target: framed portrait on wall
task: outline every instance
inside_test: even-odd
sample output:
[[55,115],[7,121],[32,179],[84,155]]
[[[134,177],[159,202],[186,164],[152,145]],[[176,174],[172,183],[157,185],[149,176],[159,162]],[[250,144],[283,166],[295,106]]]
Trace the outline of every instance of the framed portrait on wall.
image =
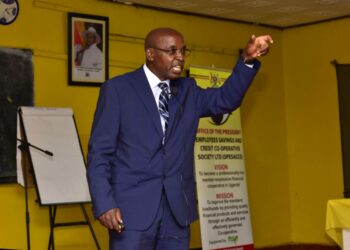
[[108,17],[82,14],[69,12],[68,15],[68,85],[91,86],[99,86],[108,79]]

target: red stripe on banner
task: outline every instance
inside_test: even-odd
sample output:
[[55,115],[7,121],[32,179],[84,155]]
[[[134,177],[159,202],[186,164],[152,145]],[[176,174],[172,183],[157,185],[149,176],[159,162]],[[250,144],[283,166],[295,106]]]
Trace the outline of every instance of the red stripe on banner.
[[254,245],[252,244],[248,245],[236,246],[221,248],[213,249],[211,250],[254,250]]
[[74,45],[81,44],[79,45],[83,45],[83,43],[84,43],[82,38],[81,35],[81,31],[78,23],[76,22],[74,25]]

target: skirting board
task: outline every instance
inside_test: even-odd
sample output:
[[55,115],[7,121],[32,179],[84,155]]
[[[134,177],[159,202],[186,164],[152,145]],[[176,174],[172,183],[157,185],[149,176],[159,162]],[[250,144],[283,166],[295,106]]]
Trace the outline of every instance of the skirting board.
[[277,246],[270,247],[256,248],[254,249],[259,250],[340,250],[340,247],[338,246],[327,245],[311,244],[302,244],[298,243],[300,244],[293,244]]
[[[269,247],[255,248],[255,250],[340,250],[342,249],[338,246],[327,245],[311,244],[288,244],[290,245],[273,246]],[[193,250],[201,250],[201,248],[197,248],[195,249],[190,249]]]

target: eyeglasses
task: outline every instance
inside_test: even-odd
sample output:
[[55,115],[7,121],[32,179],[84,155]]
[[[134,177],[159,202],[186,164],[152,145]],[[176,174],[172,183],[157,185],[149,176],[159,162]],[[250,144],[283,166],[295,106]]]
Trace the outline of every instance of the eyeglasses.
[[164,52],[169,55],[172,56],[174,56],[180,54],[183,56],[189,56],[191,52],[191,50],[187,49],[188,48],[184,47],[180,49],[175,48],[165,49],[154,47],[151,48]]

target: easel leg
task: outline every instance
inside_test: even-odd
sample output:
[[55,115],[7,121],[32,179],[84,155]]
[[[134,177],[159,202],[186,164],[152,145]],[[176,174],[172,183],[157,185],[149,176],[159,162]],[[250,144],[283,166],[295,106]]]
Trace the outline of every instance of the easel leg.
[[[31,248],[30,239],[30,216],[28,202],[28,171],[30,167],[29,167],[25,161],[26,157],[30,158],[29,150],[28,152],[28,147],[26,147],[24,141],[17,138],[17,140],[21,141],[21,143],[18,147],[21,151],[23,171],[23,178],[25,193],[25,207],[26,229],[27,249],[28,250],[32,249]],[[24,138],[25,142],[27,139],[25,135],[24,127],[22,117],[20,110],[18,110],[18,116],[20,128],[20,130],[18,134],[19,137]]]
[[55,224],[56,208],[58,207],[54,206],[52,208],[51,204],[49,207],[49,211],[50,227],[50,234],[49,241],[48,250],[53,250],[55,249],[54,242],[54,228]]
[[26,210],[25,214],[26,222],[26,230],[27,246],[27,250],[30,250],[31,246],[30,241],[30,217],[28,203],[28,188],[27,177],[26,168],[25,171],[24,177],[25,195],[25,206]]
[[99,245],[98,241],[93,229],[90,221],[86,212],[85,208],[83,204],[80,204],[82,210],[86,221],[89,227],[91,233],[95,242],[97,249],[99,250],[101,249]]

